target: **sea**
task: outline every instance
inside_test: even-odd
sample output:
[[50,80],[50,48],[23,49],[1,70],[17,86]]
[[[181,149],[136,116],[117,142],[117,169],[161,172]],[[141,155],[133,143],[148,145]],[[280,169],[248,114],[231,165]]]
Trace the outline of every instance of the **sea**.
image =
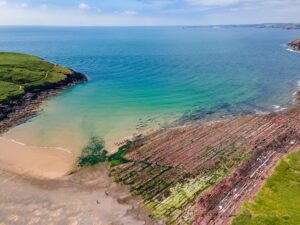
[[12,140],[28,145],[44,147],[49,146],[79,152],[88,142],[90,138],[95,136],[104,139],[107,148],[112,150],[126,138],[181,123],[224,118],[236,115],[252,113],[267,113],[283,110],[293,103],[293,95],[300,87],[300,53],[288,51],[286,43],[300,37],[300,30],[269,29],[245,27],[227,28],[183,27],[179,26],[165,27],[34,27],[2,26],[0,30],[0,51],[18,52],[36,55],[54,63],[67,66],[88,76],[89,81],[71,88],[44,103],[38,115],[14,127],[5,135]]

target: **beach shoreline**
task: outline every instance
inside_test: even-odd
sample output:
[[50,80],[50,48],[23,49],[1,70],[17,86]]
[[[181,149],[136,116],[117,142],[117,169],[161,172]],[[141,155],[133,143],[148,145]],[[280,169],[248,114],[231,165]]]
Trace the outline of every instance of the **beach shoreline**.
[[[66,176],[75,171],[77,171],[76,163],[78,159],[79,155],[71,150],[54,146],[44,147],[27,145],[21,142],[11,139],[8,134],[7,138],[4,131],[0,137],[1,154],[0,159],[0,169],[18,174],[29,178],[48,179],[54,179]],[[231,115],[233,116],[204,120],[181,121],[173,123],[166,127],[157,127],[135,134],[129,135],[117,140],[114,144],[110,146],[109,152],[114,153],[123,145],[129,141],[131,142],[140,141],[156,135],[159,133],[169,129],[177,129],[181,127],[185,127],[191,124],[199,123],[206,124],[211,124],[225,121],[236,117],[243,116],[243,115]],[[48,99],[66,89],[68,87],[64,87],[60,89],[52,91],[44,95],[30,108],[31,104],[27,108],[30,113],[23,120],[29,119],[36,115],[37,115],[39,107]],[[272,111],[264,112],[263,115],[282,112],[287,110],[292,107],[300,101],[300,91],[296,91],[292,96],[294,100],[292,104],[288,107],[280,108],[281,109],[276,108]],[[260,112],[253,111],[253,113],[244,115],[260,115]],[[14,154],[17,154],[22,157],[15,159]],[[33,166],[38,160],[40,158],[38,165]],[[11,127],[15,126],[11,120]],[[13,148],[16,151],[9,151]]]
[[102,165],[94,167],[82,169],[76,173],[64,177],[52,179],[38,179],[30,177],[26,177],[9,172],[0,170],[0,182],[1,186],[0,199],[1,213],[0,211],[1,222],[8,224],[28,224],[34,221],[38,224],[94,224],[96,221],[102,224],[129,225],[133,224],[142,225],[154,225],[159,223],[151,221],[148,216],[148,212],[140,207],[141,202],[138,197],[132,197],[128,188],[122,185],[116,184],[108,174],[107,165]]
[[0,155],[0,169],[2,170],[9,171],[22,176],[30,178],[33,177],[41,179],[55,179],[69,174],[73,170],[76,157],[70,152],[66,150],[50,147],[42,147],[28,146],[22,143],[6,138],[0,137],[0,148],[1,146]]
[[[0,137],[0,176],[5,181],[1,190],[4,193],[10,193],[10,188],[15,183],[22,183],[19,188],[11,190],[11,193],[16,193],[16,197],[22,196],[21,186],[25,185],[25,194],[37,211],[40,206],[38,196],[34,196],[35,191],[46,200],[49,204],[44,210],[36,219],[43,220],[40,215],[48,215],[49,218],[58,214],[59,219],[70,219],[63,216],[59,216],[61,212],[51,211],[58,205],[63,204],[64,206],[60,207],[60,211],[67,209],[74,220],[72,223],[81,222],[81,218],[90,218],[94,216],[101,221],[106,221],[115,224],[123,224],[123,220],[127,221],[129,225],[133,221],[137,224],[158,224],[149,220],[149,214],[143,209],[145,205],[141,199],[135,199],[130,192],[128,186],[115,183],[106,164],[90,168],[77,169],[75,165],[79,156],[66,149],[60,149],[56,147],[41,147],[29,146],[11,139]],[[82,76],[80,79],[70,80],[48,89],[27,93],[18,99],[4,104],[12,109],[7,115],[7,118],[0,121],[0,134],[4,133],[14,126],[35,116],[43,103],[50,98],[60,93],[69,87],[87,80]],[[166,142],[173,139],[174,135],[180,137],[182,131],[190,129],[189,125],[195,126],[199,123],[207,127],[222,124],[225,120],[242,119],[248,117],[242,115],[229,118],[223,118],[221,121],[216,119],[209,121],[193,120],[176,124],[165,128],[160,128],[144,135],[130,136],[123,138],[121,142],[116,145],[121,146],[129,141],[140,143],[150,141],[154,146],[156,141],[160,139],[155,137],[168,132],[171,135],[166,134]],[[18,211],[28,203],[28,200],[21,202],[21,204],[13,205],[16,200],[11,196],[6,202],[0,202],[5,208],[10,201],[13,207],[19,208]],[[269,114],[279,115],[292,109],[293,106],[283,109],[276,106],[273,113],[269,111]],[[8,222],[13,217],[19,220],[23,215],[16,215],[9,211],[5,211],[3,214]],[[73,205],[65,202],[71,201],[77,198],[80,199],[76,209],[73,209]],[[300,92],[299,90],[293,96],[296,106],[300,100]],[[267,167],[256,176],[260,179],[268,172]],[[150,163],[153,167],[161,165],[155,160]],[[166,165],[162,163],[162,168],[171,169],[167,161]],[[108,205],[107,209],[97,209],[103,204]],[[56,200],[51,199],[56,195],[61,196],[62,199]],[[272,161],[273,154],[271,158],[270,168],[274,165],[276,160]],[[120,208],[121,213],[115,214],[115,208]],[[275,118],[280,122],[286,118],[282,114],[282,118]],[[188,144],[193,145],[195,139],[192,138]],[[63,197],[65,193],[70,194],[71,198]],[[218,197],[222,196],[218,194],[218,185],[215,192]],[[207,218],[198,218],[199,223]],[[216,136],[217,130],[212,132],[212,136]],[[146,159],[136,161],[144,163]],[[83,75],[72,71],[79,76]],[[237,206],[231,210],[237,210]],[[82,206],[87,202],[87,206]],[[209,211],[206,215],[210,216]],[[134,157],[140,157],[138,154]],[[96,215],[100,215],[99,219]],[[171,162],[175,161],[170,159]]]
[[0,134],[1,134],[9,130],[8,129],[33,117],[36,116],[41,106],[44,102],[57,95],[61,93],[65,90],[77,84],[87,81],[87,77],[80,73],[71,70],[72,74],[68,75],[67,78],[57,83],[47,85],[47,86],[29,89],[27,92],[22,95],[15,98],[0,102]]
[[[80,83],[87,81],[87,77],[83,74],[70,69],[66,68],[69,72],[63,79],[56,82],[45,82],[41,85],[24,87],[20,85],[20,89],[25,90],[22,94],[7,98],[0,101],[0,169],[13,172],[20,175],[51,179],[64,176],[72,171],[77,156],[73,153],[65,149],[52,147],[46,148],[44,147],[30,146],[18,141],[5,136],[9,129],[23,123],[37,115],[42,105],[51,98],[61,93],[68,88]],[[56,64],[51,63],[54,69],[58,67]],[[47,70],[45,77],[50,73]]]
[[[0,212],[0,217],[7,223],[30,223],[34,221],[47,224],[51,221],[66,224],[92,223],[95,221],[104,222],[108,224],[142,224],[152,225],[157,223],[150,220],[147,212],[139,205],[143,203],[136,197],[132,197],[127,187],[115,183],[109,175],[108,165],[104,164],[94,167],[77,169],[76,165],[79,155],[66,148],[58,147],[45,147],[28,145],[5,135],[10,129],[38,115],[41,106],[48,100],[75,85],[87,81],[85,75],[71,70],[72,74],[65,80],[57,84],[37,90],[32,90],[17,98],[10,101],[0,103],[5,110],[0,112],[1,116],[0,125],[0,159],[1,197],[0,206],[7,209]],[[68,217],[60,216],[62,211],[68,212]],[[40,204],[40,199],[43,199],[43,205]],[[74,198],[77,203],[74,208]],[[50,207],[43,207],[46,203]],[[26,207],[29,201],[30,207]]]

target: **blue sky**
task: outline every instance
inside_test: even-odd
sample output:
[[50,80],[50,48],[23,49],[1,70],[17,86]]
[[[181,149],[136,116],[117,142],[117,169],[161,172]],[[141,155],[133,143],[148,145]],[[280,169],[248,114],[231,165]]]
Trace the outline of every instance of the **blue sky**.
[[300,0],[40,0],[0,0],[0,25],[79,25],[83,26],[90,25],[106,25],[110,26],[135,25],[196,25],[219,24],[241,24],[271,22],[300,22]]

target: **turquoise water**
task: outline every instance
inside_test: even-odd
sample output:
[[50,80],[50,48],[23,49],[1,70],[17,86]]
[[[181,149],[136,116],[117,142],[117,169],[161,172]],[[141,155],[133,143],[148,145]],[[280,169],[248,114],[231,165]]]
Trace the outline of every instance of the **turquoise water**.
[[208,117],[217,117],[252,112],[272,111],[291,103],[293,93],[297,90],[297,82],[300,78],[300,54],[287,51],[284,44],[300,36],[300,30],[263,29],[255,28],[226,28],[216,29],[206,28],[150,27],[65,28],[51,27],[0,27],[0,51],[13,51],[34,54],[56,63],[68,66],[89,76],[89,82],[70,89],[46,103],[41,113],[30,121],[11,130],[8,135],[13,138],[29,144],[44,146],[60,146],[78,149],[93,135],[102,136],[106,141],[108,146],[126,136],[139,133],[153,127],[165,126],[176,120],[204,119]]

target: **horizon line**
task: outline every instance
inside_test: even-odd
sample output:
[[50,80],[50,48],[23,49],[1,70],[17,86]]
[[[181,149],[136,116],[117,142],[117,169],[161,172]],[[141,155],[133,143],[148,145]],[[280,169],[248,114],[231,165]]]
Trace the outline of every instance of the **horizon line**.
[[284,25],[296,25],[300,24],[300,22],[262,22],[260,23],[243,23],[237,24],[239,23],[233,24],[205,24],[200,25],[184,24],[167,24],[155,25],[157,24],[149,25],[99,25],[82,25],[62,24],[61,25],[55,24],[47,24],[43,25],[31,24],[0,24],[0,27],[201,27],[222,26],[246,26],[265,25],[269,24],[271,25],[275,24]]

